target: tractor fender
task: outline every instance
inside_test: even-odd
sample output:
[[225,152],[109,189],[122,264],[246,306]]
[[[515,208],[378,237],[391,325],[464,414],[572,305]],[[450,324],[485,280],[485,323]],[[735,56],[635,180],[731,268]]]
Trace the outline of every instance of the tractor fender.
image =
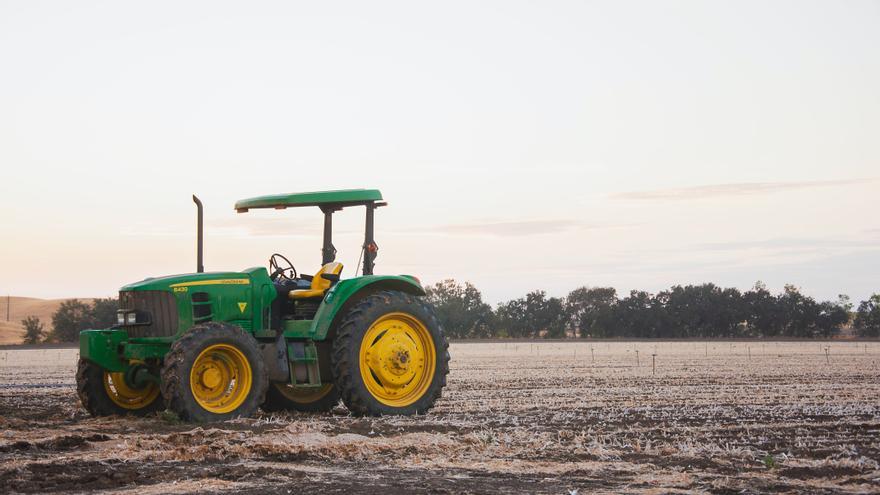
[[340,281],[328,291],[317,311],[308,334],[315,340],[322,340],[326,339],[337,318],[343,315],[347,307],[368,295],[382,290],[394,290],[424,297],[425,291],[416,278],[408,275],[392,276],[385,276],[369,275]]

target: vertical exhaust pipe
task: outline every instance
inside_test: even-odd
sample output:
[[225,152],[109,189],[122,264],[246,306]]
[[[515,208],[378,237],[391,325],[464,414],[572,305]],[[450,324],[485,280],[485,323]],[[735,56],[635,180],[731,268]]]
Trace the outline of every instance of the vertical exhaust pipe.
[[197,273],[204,273],[203,256],[203,206],[201,201],[194,194],[192,198],[197,207]]

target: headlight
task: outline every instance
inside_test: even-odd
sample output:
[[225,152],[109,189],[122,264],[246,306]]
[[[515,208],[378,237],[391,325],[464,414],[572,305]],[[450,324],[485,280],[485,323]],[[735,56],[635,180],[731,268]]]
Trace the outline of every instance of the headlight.
[[127,324],[133,324],[137,323],[137,314],[134,312],[129,312],[131,313],[127,313],[125,319]]
[[121,312],[118,312],[117,315],[117,322],[120,326],[121,325],[125,324],[125,314]]

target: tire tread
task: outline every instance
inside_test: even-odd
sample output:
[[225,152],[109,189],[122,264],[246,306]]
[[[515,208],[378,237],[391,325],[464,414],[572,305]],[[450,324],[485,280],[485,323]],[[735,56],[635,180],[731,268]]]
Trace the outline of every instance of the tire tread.
[[[221,322],[206,322],[194,326],[179,339],[174,342],[165,357],[162,372],[161,394],[168,408],[178,414],[181,419],[188,421],[214,421],[252,415],[265,400],[268,378],[254,337],[238,326]],[[190,358],[195,359],[192,354],[207,340],[218,339],[236,344],[253,345],[252,354],[256,358],[250,363],[253,375],[252,387],[257,387],[256,401],[252,395],[235,411],[221,415],[215,415],[202,409],[187,392],[189,371],[187,364]]]
[[437,365],[439,372],[436,382],[432,383],[428,393],[413,404],[404,408],[405,413],[425,414],[442,395],[442,390],[446,385],[450,356],[448,350],[449,345],[442,328],[431,306],[422,299],[403,292],[387,290],[377,292],[365,297],[351,308],[338,325],[333,344],[332,360],[335,380],[341,397],[347,408],[354,414],[360,416],[390,414],[399,414],[399,412],[390,412],[388,407],[379,406],[353,382],[359,374],[358,363],[352,361],[354,353],[352,349],[361,347],[360,336],[373,322],[366,320],[366,316],[381,307],[402,304],[408,306],[417,306],[428,319],[424,324],[436,333],[435,344],[437,348]]

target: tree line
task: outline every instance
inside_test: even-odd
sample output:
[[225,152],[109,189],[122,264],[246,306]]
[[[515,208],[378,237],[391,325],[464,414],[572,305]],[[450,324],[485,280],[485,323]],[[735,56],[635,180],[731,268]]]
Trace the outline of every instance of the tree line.
[[427,297],[434,306],[439,320],[450,337],[459,339],[476,338],[752,338],[782,337],[803,338],[830,338],[851,324],[860,337],[880,337],[880,294],[875,294],[854,309],[847,296],[841,294],[836,301],[818,301],[801,293],[798,288],[788,284],[780,294],[773,294],[760,281],[749,291],[720,287],[710,283],[698,285],[677,285],[656,294],[635,290],[622,297],[611,287],[580,287],[564,297],[550,297],[542,290],[532,291],[522,297],[498,304],[495,308],[484,302],[480,291],[468,281],[462,284],[450,279],[427,287]]
[[37,317],[29,316],[21,322],[25,329],[24,344],[35,344],[41,342],[57,342],[61,343],[78,341],[79,332],[84,329],[101,329],[108,328],[116,324],[117,318],[118,300],[114,298],[100,298],[93,300],[90,304],[76,299],[72,299],[62,302],[58,309],[52,314],[52,326],[50,331],[46,332],[43,324]]
[[[735,288],[723,288],[710,283],[699,285],[677,285],[656,294],[634,290],[622,298],[611,287],[580,287],[564,297],[550,297],[542,290],[531,291],[523,297],[500,303],[495,308],[484,302],[481,292],[469,282],[461,284],[449,278],[426,288],[427,298],[434,306],[439,320],[450,337],[459,339],[476,338],[745,338],[771,337],[828,338],[838,334],[842,328],[851,325],[860,337],[880,337],[880,294],[875,294],[855,308],[843,294],[835,301],[818,301],[801,293],[796,287],[787,284],[782,293],[773,294],[760,282],[748,291],[742,292]],[[74,299],[63,302],[53,315],[51,331],[46,332],[40,319],[32,316],[21,321],[26,331],[23,343],[54,342],[76,342],[80,331],[87,328],[109,328],[116,323],[117,298],[104,298],[87,303]]]

